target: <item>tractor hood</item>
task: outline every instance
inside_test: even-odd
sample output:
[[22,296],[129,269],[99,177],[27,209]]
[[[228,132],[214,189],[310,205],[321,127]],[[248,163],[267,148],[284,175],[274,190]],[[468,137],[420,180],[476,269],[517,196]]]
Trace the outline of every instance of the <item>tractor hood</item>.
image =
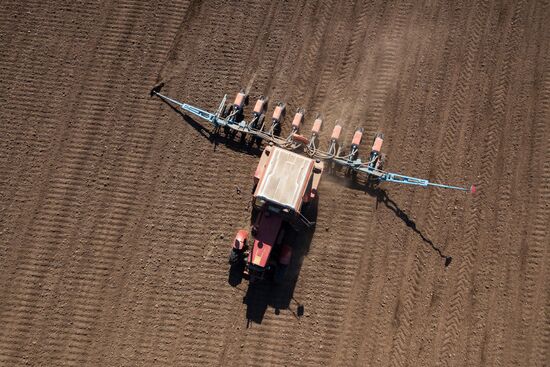
[[265,267],[269,258],[272,249],[272,245],[256,240],[255,239],[253,248],[250,254],[250,263],[261,267]]

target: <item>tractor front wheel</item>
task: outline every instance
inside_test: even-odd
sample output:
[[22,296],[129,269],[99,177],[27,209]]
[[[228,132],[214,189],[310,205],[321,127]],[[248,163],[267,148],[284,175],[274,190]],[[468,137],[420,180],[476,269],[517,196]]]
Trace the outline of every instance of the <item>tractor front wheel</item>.
[[237,250],[233,248],[230,253],[229,258],[229,264],[234,265],[238,264],[239,263],[243,260],[243,256],[242,252]]

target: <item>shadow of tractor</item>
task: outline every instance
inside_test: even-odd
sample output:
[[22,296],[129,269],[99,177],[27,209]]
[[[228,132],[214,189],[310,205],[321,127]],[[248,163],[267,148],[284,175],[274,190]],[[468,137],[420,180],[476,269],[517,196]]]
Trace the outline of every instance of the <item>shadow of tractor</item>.
[[[285,277],[284,281],[277,284],[268,280],[250,284],[242,301],[247,305],[247,319],[252,322],[261,323],[268,307],[273,307],[276,314],[282,309],[290,309],[297,318],[304,313],[304,307],[293,298],[294,291],[303,260],[309,249],[313,234],[314,228],[310,230],[298,232],[292,231],[285,238],[286,243],[293,247],[293,256]],[[399,207],[398,203],[393,200],[385,190],[367,180],[362,180],[355,176],[336,172],[328,168],[325,178],[354,189],[362,191],[376,199],[376,205],[383,204],[385,208],[390,210],[408,227],[420,237],[424,243],[432,249],[444,262],[444,267],[451,265],[452,257],[445,255],[438,245],[426,236],[424,232],[419,229],[413,219]],[[262,151],[262,143],[247,139],[241,135],[226,132],[223,135],[208,129],[166,101],[161,100],[177,113],[192,127],[209,140],[215,150],[220,143],[234,151],[243,152],[259,157]],[[242,276],[245,264],[240,263],[230,267],[228,282],[234,287],[238,286],[242,281]],[[315,221],[317,217],[317,206],[306,215],[310,221]],[[291,309],[292,301],[296,304],[296,310]]]

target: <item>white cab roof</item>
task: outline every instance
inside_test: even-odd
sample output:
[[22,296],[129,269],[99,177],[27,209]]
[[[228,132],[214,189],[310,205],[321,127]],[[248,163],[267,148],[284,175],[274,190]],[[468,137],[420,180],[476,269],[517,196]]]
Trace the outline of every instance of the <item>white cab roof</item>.
[[302,203],[302,198],[310,179],[315,162],[311,159],[283,149],[275,147],[270,154],[270,158],[268,162],[263,175],[260,179],[256,192],[256,196],[296,211],[299,211]]

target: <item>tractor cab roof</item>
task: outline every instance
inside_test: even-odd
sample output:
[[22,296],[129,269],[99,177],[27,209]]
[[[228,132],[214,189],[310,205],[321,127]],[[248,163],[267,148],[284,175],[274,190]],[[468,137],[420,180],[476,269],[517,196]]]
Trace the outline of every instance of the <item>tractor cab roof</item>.
[[275,147],[270,152],[268,161],[255,193],[256,198],[260,198],[269,202],[294,211],[299,212],[302,204],[302,200],[310,180],[314,166],[314,160],[289,151]]

